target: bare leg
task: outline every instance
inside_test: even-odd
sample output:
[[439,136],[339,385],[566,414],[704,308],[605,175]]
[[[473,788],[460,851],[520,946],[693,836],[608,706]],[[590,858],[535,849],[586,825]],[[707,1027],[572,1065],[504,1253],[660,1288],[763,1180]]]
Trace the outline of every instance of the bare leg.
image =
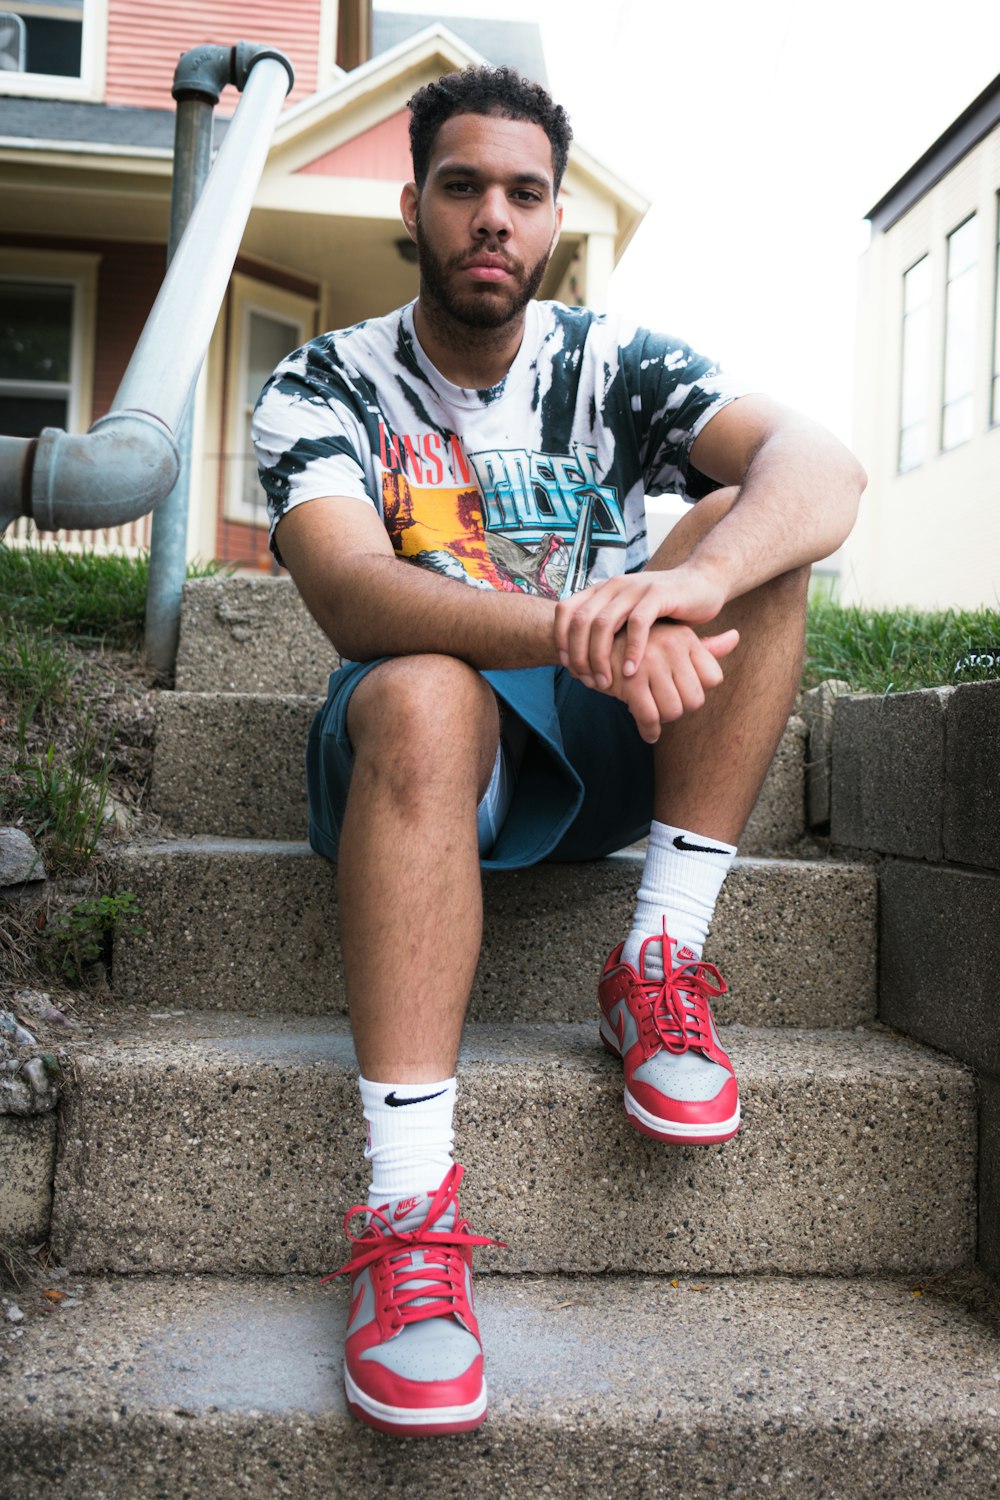
[[475,808],[488,783],[498,744],[499,717],[494,693],[476,671],[451,656],[426,655],[394,659],[369,672],[354,692],[348,712],[348,729],[356,757],[338,857],[339,910],[351,1021],[361,1073],[369,1079],[402,1082],[438,1081],[453,1075],[462,1026],[481,941],[482,907]]
[[[800,681],[809,572],[806,566],[783,575],[733,601],[699,633],[714,634],[735,626],[740,632],[740,645],[723,661],[724,683],[707,694],[704,706],[665,727],[655,750],[655,819],[737,845],[759,793],[787,720]],[[730,508],[738,491],[727,488],[705,498],[671,531],[655,557],[657,566],[677,565]]]

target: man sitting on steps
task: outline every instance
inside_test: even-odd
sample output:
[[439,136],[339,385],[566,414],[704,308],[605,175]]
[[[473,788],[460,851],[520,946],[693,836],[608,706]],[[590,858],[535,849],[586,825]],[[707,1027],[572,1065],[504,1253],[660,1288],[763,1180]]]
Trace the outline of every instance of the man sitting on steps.
[[[600,1039],[624,1063],[624,1107],[635,1129],[666,1143],[720,1143],[736,1133],[740,1117],[737,1083],[708,1007],[722,980],[701,955],[716,899],[782,733],[799,681],[809,563],[834,551],[850,529],[865,478],[855,459],[824,429],[767,399],[743,393],[685,344],[580,309],[534,301],[563,218],[557,199],[572,134],[564,110],[508,69],[452,74],[419,90],[410,104],[414,180],[402,190],[402,221],[419,250],[420,297],[407,308],[313,340],[278,366],[257,407],[254,440],[272,515],[272,544],[343,659],[311,731],[307,757],[312,847],[337,862],[344,965],[373,1179],[355,1238],[345,1377],[351,1411],[374,1426],[405,1435],[466,1431],[484,1420],[487,1396],[470,1280],[471,1245],[484,1242],[459,1215],[452,1128],[457,1050],[482,937],[480,867],[516,869],[541,860],[594,860],[650,834],[632,929],[600,976]],[[699,501],[649,557],[644,496],[670,490]]]

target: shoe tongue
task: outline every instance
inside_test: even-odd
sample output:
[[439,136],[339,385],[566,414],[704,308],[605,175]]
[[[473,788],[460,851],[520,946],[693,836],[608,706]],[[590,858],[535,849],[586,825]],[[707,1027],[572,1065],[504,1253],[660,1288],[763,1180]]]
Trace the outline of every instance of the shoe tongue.
[[[671,973],[697,964],[698,960],[697,955],[690,948],[678,944],[665,934],[646,939],[642,946],[640,957],[640,976],[646,981],[662,984],[665,978],[664,949],[668,952]],[[694,1003],[685,997],[685,1003],[689,1005]]]
[[[420,1228],[425,1222],[433,1194],[424,1194],[390,1201],[382,1210],[384,1217],[396,1232],[409,1233]],[[456,1204],[453,1200],[435,1221],[429,1233],[449,1231],[454,1228],[457,1216]],[[418,1269],[426,1263],[424,1248],[415,1248],[411,1250],[401,1249],[390,1257],[393,1264],[399,1265],[408,1257],[413,1268]],[[440,1292],[440,1283],[430,1277],[425,1283],[415,1278],[407,1281],[411,1291],[425,1284],[436,1292]],[[411,1299],[409,1306],[416,1307],[440,1300],[439,1295]],[[373,1221],[380,1232],[387,1233],[379,1219]]]
[[[433,1194],[423,1194],[391,1200],[381,1210],[384,1218],[396,1232],[410,1233],[421,1227],[426,1220]],[[453,1229],[456,1219],[456,1205],[452,1201],[435,1221],[432,1230],[443,1232]],[[381,1219],[376,1219],[372,1221],[381,1232],[385,1232]]]

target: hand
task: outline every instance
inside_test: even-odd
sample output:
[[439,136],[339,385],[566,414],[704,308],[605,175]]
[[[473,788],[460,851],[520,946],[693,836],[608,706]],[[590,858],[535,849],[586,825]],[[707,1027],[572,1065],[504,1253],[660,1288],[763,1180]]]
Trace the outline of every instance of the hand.
[[625,649],[619,669],[626,678],[636,674],[643,657],[650,631],[656,621],[668,620],[698,625],[714,619],[727,601],[723,587],[692,566],[680,564],[676,568],[615,577],[557,604],[554,627],[555,642],[561,663],[586,685],[606,692],[612,684],[612,650],[620,631],[625,627]]
[[626,677],[623,671],[628,651],[627,632],[621,631],[614,641],[611,654],[613,678],[609,692],[625,703],[635,720],[641,736],[646,743],[655,744],[660,737],[662,725],[702,706],[707,690],[723,682],[723,672],[718,659],[726,656],[739,644],[739,634],[734,628],[712,637],[699,637],[688,625],[660,622],[652,627],[640,665]]

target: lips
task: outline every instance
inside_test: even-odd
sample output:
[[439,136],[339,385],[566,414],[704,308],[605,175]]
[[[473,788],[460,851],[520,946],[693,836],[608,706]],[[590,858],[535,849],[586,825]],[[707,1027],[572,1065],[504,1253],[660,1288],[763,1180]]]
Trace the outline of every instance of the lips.
[[513,275],[513,266],[494,255],[480,254],[462,264],[461,269],[470,279],[485,283],[496,283],[507,279]]

